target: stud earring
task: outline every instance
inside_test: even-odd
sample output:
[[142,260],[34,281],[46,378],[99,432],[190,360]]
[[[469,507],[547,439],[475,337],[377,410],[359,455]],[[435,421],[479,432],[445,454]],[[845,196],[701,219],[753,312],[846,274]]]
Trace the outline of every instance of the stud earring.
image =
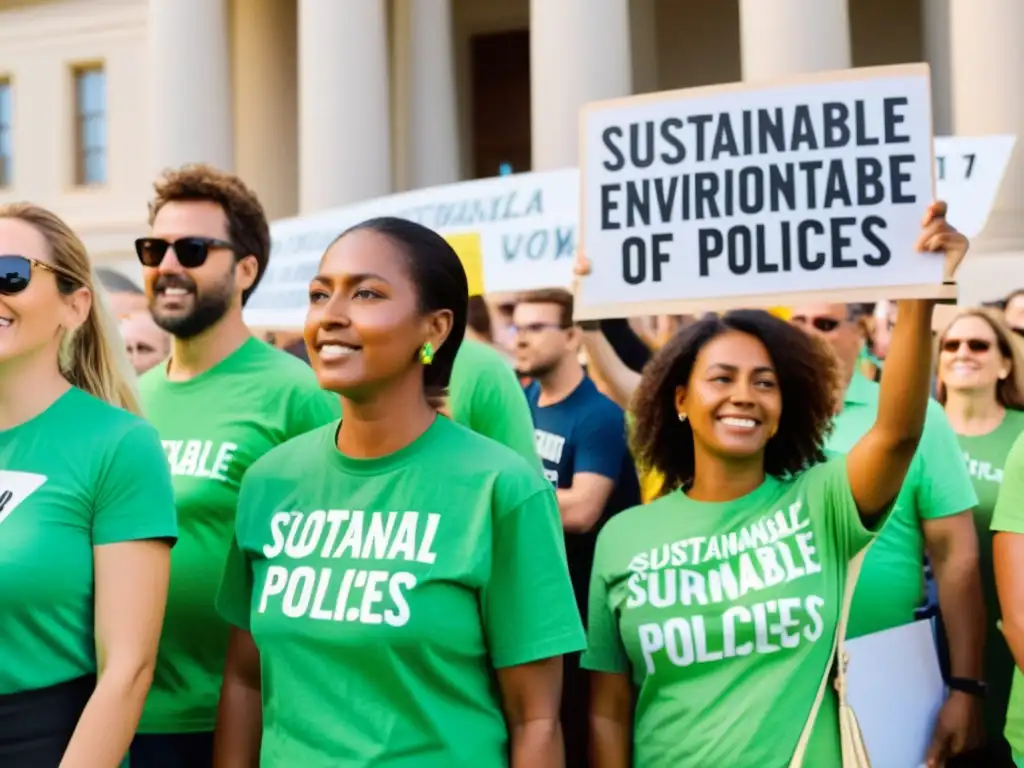
[[432,345],[429,341],[424,343],[419,352],[419,360],[424,365],[431,365],[433,361],[435,353]]
[[688,416],[684,413],[680,412],[678,414],[678,418],[680,422],[685,422]]

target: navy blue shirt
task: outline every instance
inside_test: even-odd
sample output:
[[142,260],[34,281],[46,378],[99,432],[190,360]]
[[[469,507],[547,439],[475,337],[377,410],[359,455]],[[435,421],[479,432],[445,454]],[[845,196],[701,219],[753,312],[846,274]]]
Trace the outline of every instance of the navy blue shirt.
[[538,403],[540,388],[536,381],[525,389],[534,423],[536,448],[543,464],[545,475],[557,489],[572,487],[574,475],[578,473],[594,473],[611,479],[615,484],[599,522],[588,533],[565,533],[568,563],[578,602],[585,613],[594,548],[598,531],[613,514],[640,503],[640,490],[634,463],[627,447],[626,428],[624,412],[617,404],[598,391],[591,379],[585,376],[575,390],[560,402],[540,407]]

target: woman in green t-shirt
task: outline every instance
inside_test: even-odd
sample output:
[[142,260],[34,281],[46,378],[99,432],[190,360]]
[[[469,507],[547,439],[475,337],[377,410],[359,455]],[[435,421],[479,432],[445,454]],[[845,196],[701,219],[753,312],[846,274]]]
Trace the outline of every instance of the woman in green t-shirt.
[[233,626],[215,739],[216,763],[274,768],[418,768],[554,766],[562,759],[559,713],[563,654],[582,650],[585,640],[568,572],[558,507],[550,484],[521,455],[438,414],[466,326],[468,286],[459,258],[439,234],[407,220],[388,218],[368,221],[345,232],[326,250],[311,285],[305,339],[320,386],[341,396],[343,419],[278,446],[248,469],[240,490],[235,537],[216,604]]
[[136,729],[151,678],[163,616],[170,566],[169,549],[177,534],[169,468],[157,433],[139,416],[127,356],[95,289],[85,247],[75,234],[51,212],[26,204],[0,206],[0,765],[4,768],[55,768],[59,765],[113,768],[121,763]]
[[997,623],[1000,614],[993,567],[991,522],[998,494],[1003,482],[1005,461],[1015,440],[1024,430],[1024,354],[1021,343],[998,313],[983,307],[961,311],[939,337],[937,397],[958,437],[979,502],[974,511],[979,547],[980,571],[988,616],[985,673],[989,686],[985,701],[985,723],[994,767],[1006,763],[1006,745],[1002,738],[1014,667],[1013,658]]
[[[593,750],[602,768],[676,768],[680,766],[728,766],[732,768],[785,768],[790,762],[830,661],[849,560],[866,545],[900,489],[922,431],[929,393],[932,301],[903,301],[874,426],[846,456],[824,462],[823,444],[833,418],[837,379],[832,354],[793,326],[760,310],[741,310],[704,318],[673,337],[646,368],[634,400],[633,452],[639,463],[662,472],[669,492],[653,503],[619,513],[599,534],[591,584],[588,645],[582,665],[594,671],[591,706]],[[840,765],[836,698],[829,689],[817,718],[803,762],[809,767]],[[944,251],[955,266],[966,251],[966,240],[946,224],[944,203],[930,206],[918,246],[922,251]]]

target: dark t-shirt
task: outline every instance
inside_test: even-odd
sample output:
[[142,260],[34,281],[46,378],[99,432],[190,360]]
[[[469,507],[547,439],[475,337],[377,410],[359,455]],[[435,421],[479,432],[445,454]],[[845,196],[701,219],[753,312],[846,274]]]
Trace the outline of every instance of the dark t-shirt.
[[594,473],[614,480],[615,486],[598,523],[587,533],[566,533],[566,549],[570,572],[578,602],[585,618],[590,575],[596,538],[601,527],[613,514],[640,503],[640,491],[635,467],[627,447],[625,418],[622,409],[598,390],[589,378],[584,377],[578,387],[561,402],[539,407],[540,385],[534,382],[526,390],[535,428],[536,449],[542,460],[546,476],[556,488],[570,488],[576,473]]

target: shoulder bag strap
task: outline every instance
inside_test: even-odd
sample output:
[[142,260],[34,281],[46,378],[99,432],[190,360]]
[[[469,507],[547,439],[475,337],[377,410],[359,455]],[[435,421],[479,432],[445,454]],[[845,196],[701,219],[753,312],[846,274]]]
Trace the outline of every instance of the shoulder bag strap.
[[825,693],[832,675],[833,666],[838,654],[840,663],[836,673],[845,676],[845,653],[843,647],[852,599],[861,568],[867,551],[871,542],[860,551],[848,562],[843,600],[833,641],[832,651],[810,712],[793,755],[789,768],[802,768],[804,758]]

